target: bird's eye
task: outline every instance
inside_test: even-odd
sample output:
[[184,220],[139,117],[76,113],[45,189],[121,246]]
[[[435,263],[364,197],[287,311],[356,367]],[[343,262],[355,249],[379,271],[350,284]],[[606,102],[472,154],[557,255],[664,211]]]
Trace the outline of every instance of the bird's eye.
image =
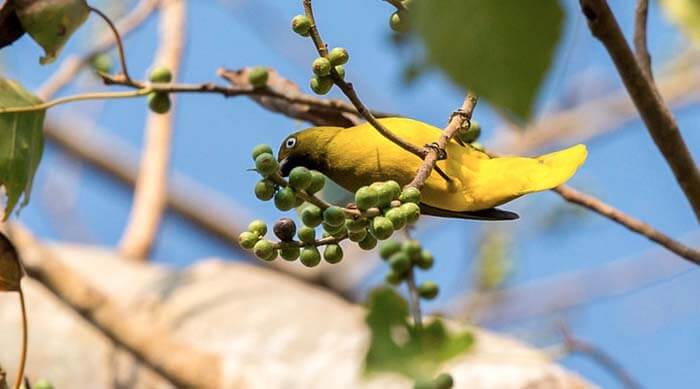
[[291,149],[291,148],[296,147],[295,146],[297,142],[296,138],[291,137],[293,138],[288,138],[285,143],[286,148]]

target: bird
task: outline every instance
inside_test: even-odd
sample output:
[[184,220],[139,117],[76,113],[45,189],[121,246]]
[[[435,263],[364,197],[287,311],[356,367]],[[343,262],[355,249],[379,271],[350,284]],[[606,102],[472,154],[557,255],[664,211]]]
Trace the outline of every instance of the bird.
[[[568,181],[584,162],[587,156],[586,146],[581,144],[537,157],[500,156],[493,157],[469,144],[461,144],[453,139],[445,146],[446,158],[437,162],[437,166],[445,173],[445,177],[433,171],[421,189],[421,214],[441,217],[480,220],[513,220],[519,218],[519,214],[495,208],[523,195],[554,188]],[[293,133],[285,138],[279,148],[278,157],[281,175],[287,176],[294,167],[301,166],[319,171],[348,191],[354,192],[361,187],[376,182],[395,180],[403,187],[412,181],[424,161],[385,137],[369,123],[347,128],[327,126],[312,127]],[[431,125],[414,119],[393,117],[378,119],[381,124],[404,141],[418,146],[429,145],[438,141],[443,131]]]

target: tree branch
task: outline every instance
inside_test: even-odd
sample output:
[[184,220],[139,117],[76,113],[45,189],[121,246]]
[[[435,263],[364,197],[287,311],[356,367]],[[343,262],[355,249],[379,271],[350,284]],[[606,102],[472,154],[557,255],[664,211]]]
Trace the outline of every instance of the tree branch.
[[635,19],[634,42],[636,56],[642,70],[649,79],[653,81],[653,74],[651,66],[651,57],[648,51],[647,40],[647,30],[648,8],[648,0],[637,0],[637,4],[635,12]]
[[676,179],[693,209],[697,219],[700,221],[700,172],[682,137],[675,119],[663,101],[658,91],[650,78],[646,77],[640,65],[626,41],[624,36],[613,14],[605,0],[580,0],[582,10],[588,21],[589,28],[594,36],[603,43],[616,66],[625,86],[640,114],[652,138],[668,163]]

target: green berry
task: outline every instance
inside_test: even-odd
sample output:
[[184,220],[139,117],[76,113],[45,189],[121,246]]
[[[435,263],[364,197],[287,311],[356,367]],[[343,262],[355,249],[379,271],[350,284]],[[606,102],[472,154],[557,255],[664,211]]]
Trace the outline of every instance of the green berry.
[[393,254],[389,259],[389,264],[393,272],[400,274],[403,274],[410,269],[411,265],[410,259],[406,253],[400,251]]
[[279,255],[285,260],[290,261],[294,261],[299,258],[300,254],[300,248],[296,246],[287,246],[280,249]]
[[171,101],[169,96],[167,93],[159,92],[153,92],[148,95],[148,105],[150,110],[155,113],[160,114],[165,114],[170,110],[171,106]]
[[276,188],[275,184],[267,179],[264,179],[257,182],[255,186],[255,194],[257,198],[263,201],[267,201],[273,198]]
[[301,217],[303,224],[309,227],[316,227],[321,224],[323,219],[322,212],[320,208],[314,205],[309,205],[304,208],[301,214]]
[[257,88],[264,87],[267,83],[269,77],[269,73],[267,69],[263,67],[258,66],[251,69],[248,73],[248,81],[253,87]]
[[379,240],[383,240],[388,239],[392,235],[394,231],[394,227],[391,221],[383,216],[378,216],[373,219],[372,224],[372,228],[371,233]]
[[391,221],[395,229],[398,230],[402,228],[406,225],[406,217],[405,213],[398,208],[391,208],[385,212],[385,217]]
[[311,185],[312,176],[311,172],[306,168],[302,166],[294,167],[290,172],[289,177],[289,185],[295,189],[303,190],[309,187],[310,183]]
[[398,208],[405,214],[407,223],[410,225],[416,223],[419,218],[420,214],[420,209],[418,205],[414,203],[405,203]]
[[325,77],[330,75],[332,65],[329,59],[322,57],[318,57],[312,64],[312,70],[315,75],[321,77]]
[[356,232],[366,230],[366,228],[368,224],[367,219],[361,218],[357,218],[359,219],[347,219],[345,222],[346,227],[348,231],[352,232]]
[[402,203],[413,203],[417,204],[419,203],[421,198],[421,194],[419,190],[417,188],[413,187],[409,187],[405,189],[404,189],[399,198]]
[[331,50],[328,55],[328,59],[329,59],[332,65],[342,65],[346,64],[349,60],[349,54],[345,48],[336,47]]
[[472,143],[476,141],[480,137],[481,133],[481,127],[476,121],[472,120],[469,129],[465,131],[458,132],[458,137],[462,142],[467,143]]
[[260,144],[256,146],[255,146],[252,151],[252,157],[253,161],[256,161],[257,157],[262,154],[266,153],[272,155],[274,154],[270,146],[266,144]]
[[437,284],[431,281],[427,281],[420,284],[418,288],[419,293],[422,298],[429,300],[433,299],[437,296],[439,292],[439,288]]
[[170,83],[173,77],[172,72],[167,67],[161,66],[157,66],[151,70],[149,76],[149,80],[154,83]]
[[405,12],[397,11],[392,14],[390,18],[390,28],[396,32],[403,33],[408,31],[409,27],[408,18]]
[[310,87],[313,92],[320,95],[324,95],[328,93],[331,89],[333,85],[333,80],[329,77],[320,77],[314,76],[310,82]]
[[420,242],[416,240],[408,240],[403,242],[402,249],[412,260],[416,260],[420,257],[422,249]]
[[385,281],[391,285],[398,286],[403,280],[404,279],[403,274],[399,274],[395,272],[391,271],[389,271],[385,277]]
[[298,233],[298,237],[301,242],[308,244],[312,244],[315,242],[316,234],[315,229],[307,226],[302,226]]
[[325,176],[321,173],[312,169],[311,174],[311,181],[309,185],[306,190],[307,192],[312,194],[322,190],[325,185]]
[[322,224],[324,231],[325,231],[330,235],[336,237],[341,236],[347,232],[347,231],[344,224],[342,224],[338,226],[333,226],[328,224],[324,222]]
[[255,233],[249,231],[245,231],[239,235],[239,243],[241,247],[248,250],[252,249],[259,239],[259,235]]
[[392,200],[399,199],[399,197],[402,191],[401,192],[401,187],[398,182],[397,182],[393,180],[389,180],[384,183],[389,189],[391,191],[392,195]]
[[292,241],[296,232],[296,226],[293,220],[286,218],[280,218],[273,226],[273,231],[275,235],[282,241]]
[[335,244],[331,244],[326,246],[323,255],[325,261],[331,264],[335,264],[340,262],[343,258],[343,253],[342,249],[339,245]]
[[313,246],[305,246],[301,251],[300,256],[300,260],[303,265],[307,267],[315,267],[320,263],[321,259],[321,255],[317,247]]
[[368,233],[367,233],[364,239],[359,242],[358,241],[358,246],[362,249],[367,251],[371,250],[375,248],[377,244],[377,240],[372,234]]
[[54,389],[54,388],[53,384],[49,381],[45,379],[40,379],[36,381],[35,381],[33,385],[32,384],[32,389]]
[[413,389],[437,389],[435,385],[432,380],[424,379],[422,378],[417,380],[414,384]]
[[378,201],[377,206],[381,208],[389,206],[389,205],[393,199],[393,192],[392,188],[388,186],[384,183],[374,183],[369,187],[376,190],[378,195]]
[[303,15],[296,15],[292,20],[292,27],[293,31],[300,35],[305,37],[309,35],[311,26],[311,22],[307,16]]
[[256,171],[263,176],[268,176],[278,171],[279,167],[278,161],[274,158],[272,154],[268,153],[262,153],[256,157],[255,161]]
[[434,258],[432,254],[427,250],[422,250],[420,255],[417,261],[416,260],[416,265],[420,268],[424,270],[428,270],[429,269],[433,266],[434,262]]
[[345,79],[345,73],[346,75],[345,68],[343,65],[337,65],[336,67],[335,65],[335,70],[338,75],[341,79]]
[[366,229],[362,229],[358,231],[348,231],[348,237],[351,241],[356,242],[360,242],[365,239],[368,234],[368,233]]
[[449,389],[453,388],[454,384],[454,382],[453,378],[450,374],[444,373],[441,374],[437,376],[433,382],[434,382],[435,389]]
[[265,222],[261,220],[253,220],[248,226],[248,231],[249,231],[256,234],[260,237],[264,237],[266,235],[267,231],[267,226]]
[[378,202],[378,194],[376,190],[372,188],[367,186],[363,186],[356,191],[355,198],[355,202],[357,206],[360,210],[366,210],[376,206]]
[[336,206],[332,206],[324,210],[323,215],[323,219],[325,224],[336,227],[344,225],[345,221],[345,215],[344,210],[340,207]]
[[386,260],[390,258],[394,254],[401,250],[401,245],[398,241],[390,240],[383,243],[380,247],[380,257]]
[[106,54],[99,54],[92,59],[91,64],[95,71],[106,74],[110,73],[113,67],[113,62],[112,57]]
[[272,242],[265,240],[260,240],[254,245],[253,250],[255,256],[262,260],[269,261],[274,260],[276,256],[276,251]]
[[290,210],[295,207],[296,201],[296,195],[293,189],[289,187],[281,188],[275,195],[274,200],[275,205],[278,209],[282,211],[286,211]]

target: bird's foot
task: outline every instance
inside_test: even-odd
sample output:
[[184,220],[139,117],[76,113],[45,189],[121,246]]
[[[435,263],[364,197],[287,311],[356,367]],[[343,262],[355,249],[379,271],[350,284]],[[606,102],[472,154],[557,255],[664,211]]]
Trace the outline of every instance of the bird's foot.
[[445,149],[440,147],[438,143],[436,142],[432,142],[434,143],[424,145],[424,147],[435,150],[437,153],[437,160],[439,161],[448,159],[447,158],[447,153]]
[[460,108],[452,112],[450,116],[448,122],[448,126],[450,122],[451,123],[454,118],[458,116],[461,120],[460,125],[460,130],[464,131],[468,130],[471,126],[471,120],[470,115],[467,114],[464,110]]

